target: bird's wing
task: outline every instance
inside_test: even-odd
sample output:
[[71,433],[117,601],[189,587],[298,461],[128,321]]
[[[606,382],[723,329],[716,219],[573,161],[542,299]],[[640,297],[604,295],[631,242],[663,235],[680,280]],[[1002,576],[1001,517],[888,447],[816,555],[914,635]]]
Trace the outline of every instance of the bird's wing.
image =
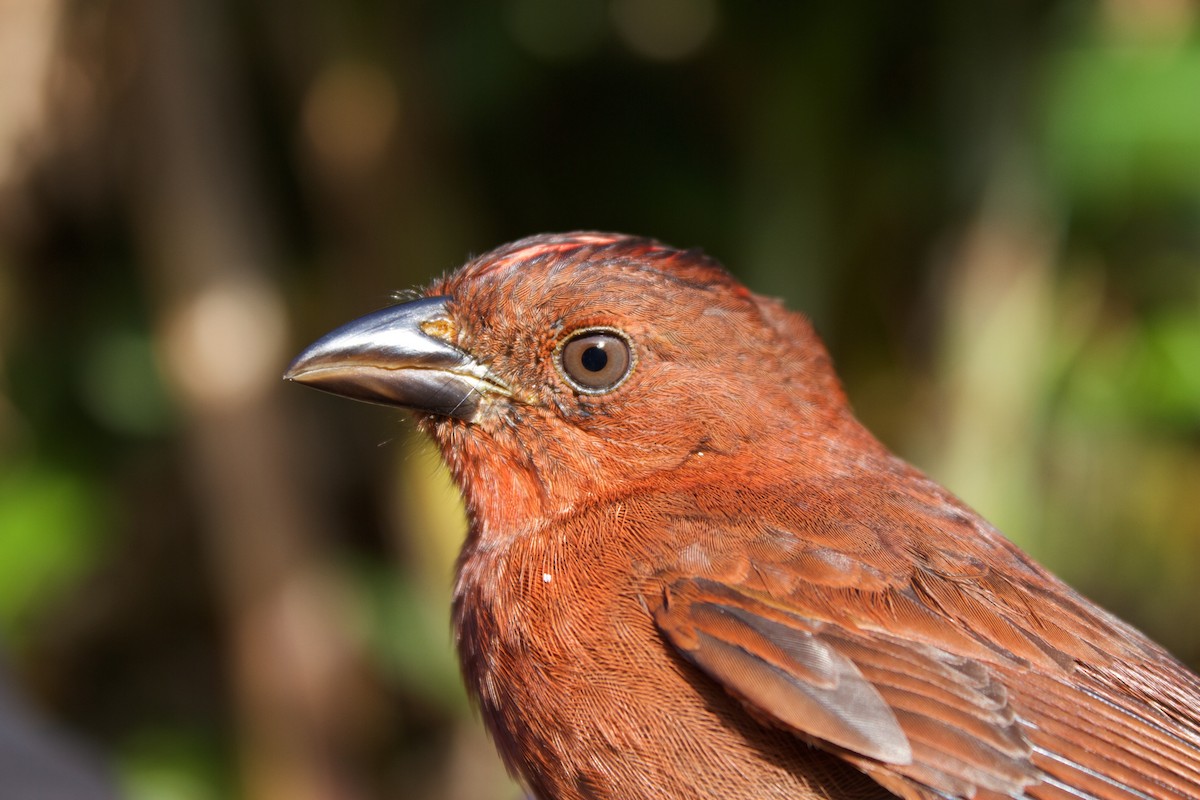
[[813,740],[834,746],[860,764],[878,765],[953,796],[968,796],[977,786],[1017,797],[1037,778],[1029,745],[1019,730],[1005,688],[977,662],[881,634],[861,635],[799,616],[778,605],[707,579],[681,579],[672,584],[656,614],[657,625],[680,652],[744,702],[754,715],[787,726]]
[[[874,552],[870,558],[796,536],[784,561],[777,546],[761,547],[750,538],[744,565],[664,575],[664,593],[652,608],[661,633],[684,656],[741,701],[756,719],[785,727],[855,763],[891,791],[906,797],[1119,798],[1200,798],[1200,680],[1145,637],[1076,595],[992,531],[968,546],[995,551],[927,554],[911,541],[905,570],[888,571],[887,542],[860,533],[855,543]],[[747,543],[745,530],[727,533]]]

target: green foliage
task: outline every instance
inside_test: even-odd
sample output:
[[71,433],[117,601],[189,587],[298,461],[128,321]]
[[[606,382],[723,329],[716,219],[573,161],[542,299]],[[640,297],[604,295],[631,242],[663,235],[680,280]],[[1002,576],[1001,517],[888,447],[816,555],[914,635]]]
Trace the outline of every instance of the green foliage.
[[458,666],[453,656],[450,633],[448,598],[441,594],[429,591],[404,573],[398,573],[392,565],[360,561],[348,570],[354,594],[356,630],[372,658],[393,682],[430,704],[455,713],[464,712],[465,698],[461,689]]
[[1119,193],[1184,193],[1200,201],[1200,47],[1200,42],[1194,40],[1174,46],[1158,47],[1143,44],[1086,41],[1064,49],[1062,55],[1053,61],[1046,102],[1050,160],[1068,185],[1074,201],[1120,203]]
[[93,484],[87,477],[42,463],[16,465],[0,472],[0,622],[6,639],[21,641],[28,633],[27,620],[38,610],[55,599],[62,590],[83,576],[94,561],[104,541],[104,506]]
[[109,330],[96,337],[89,345],[84,354],[81,367],[80,394],[85,405],[94,418],[108,429],[121,435],[144,436],[169,432],[174,421],[173,412],[160,378],[154,356],[153,343],[148,335]]
[[120,754],[119,765],[122,788],[128,800],[215,800],[232,796],[229,778],[219,766],[223,758],[211,740],[197,731],[178,728],[155,727],[142,730],[128,739]]

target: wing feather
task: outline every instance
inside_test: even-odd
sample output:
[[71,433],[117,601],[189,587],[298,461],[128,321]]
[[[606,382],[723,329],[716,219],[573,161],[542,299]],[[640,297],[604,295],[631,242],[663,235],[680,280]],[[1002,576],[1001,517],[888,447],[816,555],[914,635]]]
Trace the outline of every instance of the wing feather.
[[[778,513],[738,520],[695,546],[738,541],[708,572],[681,569],[663,573],[664,597],[653,609],[659,629],[679,653],[741,700],[755,718],[787,728],[850,761],[894,793],[907,798],[955,797],[1096,800],[1197,800],[1200,796],[1200,679],[1149,640],[1061,583],[958,502],[931,484],[921,484],[928,494],[891,495],[897,507],[848,495],[822,498],[818,518],[782,497]],[[944,527],[936,537],[927,535],[932,523]],[[899,530],[888,528],[896,520],[910,521]]]

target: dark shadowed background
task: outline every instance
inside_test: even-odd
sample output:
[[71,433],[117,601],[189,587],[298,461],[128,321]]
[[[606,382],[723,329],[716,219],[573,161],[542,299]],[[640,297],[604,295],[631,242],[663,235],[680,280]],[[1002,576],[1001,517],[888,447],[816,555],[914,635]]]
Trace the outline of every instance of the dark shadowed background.
[[450,574],[464,524],[443,470],[400,413],[325,397],[278,380],[290,356],[318,335],[492,246],[530,233],[581,228],[616,229],[707,249],[753,287],[810,314],[830,344],[858,412],[884,441],[950,487],[1081,590],[1147,631],[1195,668],[1200,665],[1200,51],[1196,3],[1183,0],[1076,2],[791,3],[706,0],[476,0],[456,3],[323,0],[6,0],[0,6],[0,646],[17,690],[53,726],[105,762],[133,800],[298,799],[512,800],[520,794],[505,778],[460,689],[447,623]]

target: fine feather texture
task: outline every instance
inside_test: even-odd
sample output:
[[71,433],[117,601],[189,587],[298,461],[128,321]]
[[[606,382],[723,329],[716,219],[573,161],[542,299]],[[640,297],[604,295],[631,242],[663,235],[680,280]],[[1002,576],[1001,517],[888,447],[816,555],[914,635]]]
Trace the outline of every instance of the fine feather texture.
[[[905,798],[1200,798],[1200,679],[1140,633],[1089,602],[1038,565],[962,502],[890,453],[854,419],[823,347],[806,319],[748,291],[704,255],[618,234],[578,233],[532,237],[483,255],[428,288],[427,298],[445,298],[446,315],[423,331],[471,360],[470,415],[419,415],[419,425],[435,438],[466,500],[471,521],[455,589],[454,624],[464,677],[507,766],[542,800]],[[577,332],[616,331],[630,345],[632,372],[611,391],[585,392],[562,374],[561,345]],[[399,382],[410,367],[381,355],[369,366],[391,369]]]

